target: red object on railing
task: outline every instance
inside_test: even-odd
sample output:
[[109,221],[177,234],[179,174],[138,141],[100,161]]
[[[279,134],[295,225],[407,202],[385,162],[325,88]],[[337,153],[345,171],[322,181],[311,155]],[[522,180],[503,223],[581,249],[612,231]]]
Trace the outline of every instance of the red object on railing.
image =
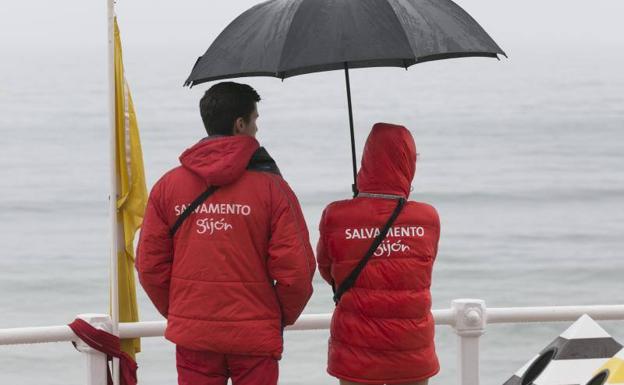
[[[137,365],[133,358],[121,350],[119,337],[102,330],[97,329],[82,319],[77,319],[68,325],[79,338],[92,348],[106,354],[109,361],[113,358],[119,358],[120,366],[120,385],[137,385]],[[108,376],[108,384],[112,385],[113,383],[110,370],[107,370]]]

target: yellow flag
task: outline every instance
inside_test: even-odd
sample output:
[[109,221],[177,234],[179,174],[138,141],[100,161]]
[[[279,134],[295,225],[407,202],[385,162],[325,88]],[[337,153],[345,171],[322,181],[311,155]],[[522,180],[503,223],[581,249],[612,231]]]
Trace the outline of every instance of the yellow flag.
[[[145,182],[142,153],[138,128],[134,107],[124,72],[121,42],[116,18],[114,24],[115,79],[116,171],[118,182],[117,220],[122,229],[125,248],[118,251],[119,322],[138,322],[138,307],[136,297],[136,292],[134,268],[134,235],[141,225],[148,196]],[[135,353],[140,352],[140,339],[122,340],[122,350],[134,357]]]

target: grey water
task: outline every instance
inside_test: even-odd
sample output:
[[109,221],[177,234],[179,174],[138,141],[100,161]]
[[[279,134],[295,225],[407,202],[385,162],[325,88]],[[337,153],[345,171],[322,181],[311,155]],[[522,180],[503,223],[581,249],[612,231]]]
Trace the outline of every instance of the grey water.
[[[370,69],[351,72],[358,155],[371,125],[379,120],[407,125],[414,135],[420,155],[411,199],[429,202],[438,208],[442,223],[442,234],[432,290],[435,309],[447,308],[454,298],[482,298],[492,307],[556,305],[622,304],[624,261],[624,59],[621,49],[586,48],[580,51],[575,45],[532,47],[521,44],[507,48],[511,59],[461,59],[421,64],[408,69]],[[108,311],[108,234],[107,205],[109,164],[105,57],[103,50],[49,47],[36,52],[17,48],[0,63],[0,328],[67,324],[79,313]],[[330,201],[349,197],[351,180],[348,128],[343,72],[332,72],[289,79],[284,82],[266,78],[245,79],[261,93],[259,139],[275,158],[303,206],[313,245],[318,238],[317,225],[322,208]],[[197,47],[134,46],[126,52],[126,68],[139,119],[148,185],[177,163],[178,154],[204,136],[196,105],[205,87],[181,88]],[[84,384],[84,366],[81,355],[69,344],[0,347],[0,384]],[[481,343],[482,384],[499,385],[568,326],[569,322],[544,325],[490,325]],[[327,331],[286,332],[285,355],[281,365],[281,384],[330,384],[336,382],[325,373]],[[176,383],[173,345],[161,338],[143,339],[143,352],[138,355],[140,383],[159,385]],[[436,338],[442,369],[432,384],[456,384],[456,338],[451,328],[439,326]],[[316,276],[314,295],[305,313],[330,313],[333,307],[329,288]],[[139,294],[141,320],[160,319],[142,290]],[[603,322],[604,328],[624,343],[624,322]]]

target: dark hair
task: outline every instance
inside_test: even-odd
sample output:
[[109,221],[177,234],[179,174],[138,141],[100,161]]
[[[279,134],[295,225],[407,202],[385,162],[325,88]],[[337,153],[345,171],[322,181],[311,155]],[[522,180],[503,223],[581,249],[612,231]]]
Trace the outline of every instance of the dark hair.
[[251,115],[256,108],[256,103],[261,100],[259,94],[249,85],[230,82],[221,82],[209,88],[199,102],[201,116],[208,135],[232,135],[233,127],[235,122],[238,118],[242,118],[249,122]]

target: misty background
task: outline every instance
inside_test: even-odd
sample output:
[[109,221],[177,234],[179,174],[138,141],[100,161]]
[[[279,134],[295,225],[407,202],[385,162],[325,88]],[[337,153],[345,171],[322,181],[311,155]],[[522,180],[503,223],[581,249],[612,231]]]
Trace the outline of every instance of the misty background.
[[[442,222],[442,235],[432,290],[435,309],[447,308],[453,298],[483,298],[491,307],[622,303],[624,260],[624,25],[624,2],[616,0],[581,1],[577,0],[521,1],[459,0],[459,4],[474,17],[507,53],[510,59],[471,58],[423,63],[409,69],[381,68],[351,71],[358,157],[369,129],[377,120],[405,124],[414,134],[420,156],[412,199],[426,201],[438,208]],[[79,313],[108,311],[108,135],[106,1],[1,1],[0,6],[0,309],[0,328],[67,324]],[[210,83],[189,89],[181,87],[196,60],[228,23],[256,1],[118,1],[117,8],[127,76],[134,100],[142,139],[148,188],[167,170],[178,165],[177,156],[205,135],[196,104]],[[283,82],[270,78],[244,78],[261,93],[259,139],[273,155],[302,204],[314,245],[320,211],[330,201],[350,197],[351,171],[344,74],[340,71],[294,77]],[[41,384],[84,384],[84,362],[69,343],[31,346],[0,347],[0,383]],[[491,325],[482,339],[482,384],[501,384],[569,325],[560,323],[544,325]],[[327,331],[287,333],[280,384],[336,384],[325,372]],[[173,346],[161,338],[143,339],[143,352],[138,355],[140,383],[160,385],[176,383]],[[443,370],[431,384],[456,383],[456,340],[451,328],[437,327],[436,340]],[[329,313],[332,309],[330,289],[317,277],[307,313]],[[160,319],[143,292],[139,289],[141,320]],[[600,322],[611,333],[624,343],[624,322]]]

